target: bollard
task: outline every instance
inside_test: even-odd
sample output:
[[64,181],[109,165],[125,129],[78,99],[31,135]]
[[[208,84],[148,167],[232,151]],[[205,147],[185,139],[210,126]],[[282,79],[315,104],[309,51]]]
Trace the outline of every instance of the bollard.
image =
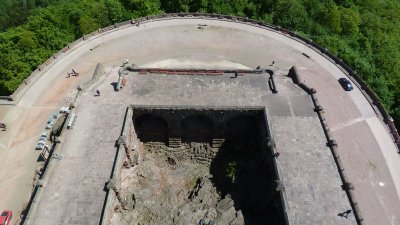
[[336,140],[332,139],[331,138],[328,142],[328,146],[333,147],[333,146],[337,146],[337,144]]
[[315,110],[317,112],[322,112],[323,111],[323,107],[320,105],[316,105]]

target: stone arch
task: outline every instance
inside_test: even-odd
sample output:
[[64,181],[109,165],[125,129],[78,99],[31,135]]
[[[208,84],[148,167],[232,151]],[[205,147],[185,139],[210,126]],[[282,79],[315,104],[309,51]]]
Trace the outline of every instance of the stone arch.
[[211,140],[214,130],[214,124],[213,120],[206,116],[202,115],[190,115],[192,116],[188,116],[181,121],[182,139],[186,142],[206,142]]
[[152,114],[145,114],[138,116],[134,121],[134,125],[138,138],[143,142],[161,142],[166,143],[168,138],[168,123],[163,117]]

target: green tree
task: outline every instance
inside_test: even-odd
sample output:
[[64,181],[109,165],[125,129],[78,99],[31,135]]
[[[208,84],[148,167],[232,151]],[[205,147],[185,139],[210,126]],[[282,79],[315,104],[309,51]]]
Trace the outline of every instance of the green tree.
[[351,7],[355,5],[354,0],[335,0],[336,4],[347,8]]
[[85,15],[80,18],[78,24],[79,22],[79,32],[82,34],[87,34],[92,32],[96,30],[100,27],[96,20],[95,19],[90,17],[86,15]]
[[289,29],[297,31],[302,31],[308,33],[309,29],[310,21],[303,5],[297,0],[289,0],[287,1],[278,1],[275,11],[273,14],[273,21],[274,23],[283,27]]
[[121,0],[121,2],[125,8],[130,14],[133,17],[139,17],[158,13],[159,12],[160,4],[161,4],[159,0]]
[[18,48],[24,51],[26,51],[37,48],[37,44],[34,35],[34,33],[30,31],[23,31],[21,35],[17,44]]
[[375,41],[374,52],[374,59],[376,64],[388,74],[394,74],[390,76],[396,79],[400,79],[398,75],[397,75],[400,70],[400,51],[399,53],[400,46],[399,39],[393,35],[389,35],[385,34],[380,37],[380,40]]
[[24,7],[29,8],[27,9],[32,9],[36,7],[36,1],[34,0],[22,0],[23,6]]
[[347,8],[341,7],[339,8],[340,14],[340,21],[342,30],[342,34],[346,35],[353,36],[357,35],[359,32],[359,26],[361,22],[361,19],[359,14],[357,10],[353,8]]
[[371,83],[372,87],[375,91],[381,100],[384,105],[389,109],[392,106],[394,98],[393,94],[390,90],[387,82],[384,75],[377,75],[376,77],[372,78],[372,82]]
[[303,3],[304,7],[307,12],[308,16],[312,19],[317,21],[322,19],[322,15],[324,14],[325,6],[320,0],[306,0],[308,1],[303,1]]
[[191,12],[203,12],[201,13],[207,12],[208,0],[191,0],[189,4],[189,8]]
[[[229,2],[231,6],[232,10],[232,13],[235,15],[242,16],[246,16],[244,12],[247,10],[247,6],[248,6],[247,0],[230,0]],[[250,12],[251,8],[248,12]]]
[[108,17],[111,22],[112,23],[116,23],[121,21],[124,17],[124,12],[122,4],[117,0],[106,0],[105,3],[107,10]]
[[324,10],[323,8],[322,13],[323,17],[321,19],[324,25],[330,30],[335,33],[341,33],[342,30],[341,25],[341,18],[338,6],[332,1],[334,0],[329,0],[326,4]]
[[48,6],[50,2],[48,1],[50,0],[38,0],[38,2],[37,2],[39,6],[44,7]]
[[208,4],[208,12],[213,13],[224,14],[231,15],[235,14],[232,12],[234,12],[233,8],[231,6],[229,1],[223,0],[216,0],[212,1],[209,1]]
[[161,0],[160,3],[161,3],[161,7],[164,11],[169,13],[176,12],[188,12],[189,10],[189,5],[190,1],[188,0],[176,0],[172,1],[168,0]]
[[247,3],[243,10],[243,12],[245,16],[253,19],[257,19],[258,9],[258,5],[254,4],[256,3],[250,2],[248,3]]
[[397,107],[393,109],[391,115],[392,113],[392,117],[394,120],[396,128],[400,128],[400,107]]

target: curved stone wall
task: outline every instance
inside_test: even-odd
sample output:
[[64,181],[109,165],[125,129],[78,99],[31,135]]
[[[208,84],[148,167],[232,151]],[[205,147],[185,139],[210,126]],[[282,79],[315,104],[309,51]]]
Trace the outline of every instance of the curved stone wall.
[[85,35],[81,38],[71,43],[55,54],[40,66],[27,78],[24,81],[11,96],[0,96],[0,104],[16,104],[21,97],[31,85],[37,81],[43,73],[49,69],[54,63],[62,58],[72,50],[78,47],[80,43],[91,38],[91,37],[127,27],[128,26],[138,26],[141,24],[148,23],[153,21],[166,20],[177,18],[195,18],[228,21],[250,25],[276,32],[293,39],[303,44],[308,46],[337,66],[341,70],[350,77],[354,84],[358,87],[374,109],[380,118],[381,117],[388,126],[392,135],[394,141],[398,147],[398,151],[400,154],[400,137],[396,128],[393,120],[382,104],[377,96],[367,84],[363,81],[359,75],[340,59],[328,51],[328,49],[322,47],[312,41],[301,36],[294,32],[282,28],[278,26],[274,26],[263,22],[241,17],[225,15],[204,13],[171,13],[144,17],[127,21],[103,28],[89,34]]

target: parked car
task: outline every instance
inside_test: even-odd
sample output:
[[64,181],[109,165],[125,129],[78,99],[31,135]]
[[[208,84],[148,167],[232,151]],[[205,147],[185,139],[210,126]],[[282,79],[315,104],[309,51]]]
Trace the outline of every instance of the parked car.
[[38,143],[39,144],[45,145],[46,144],[46,140],[39,140]]
[[35,148],[35,150],[43,150],[44,146],[44,144],[38,143]]
[[39,143],[41,141],[47,141],[47,138],[45,137],[40,137],[39,139]]
[[38,143],[35,148],[35,150],[43,150],[44,148],[48,149],[51,147],[45,143]]
[[48,136],[47,132],[42,132],[40,137],[48,138],[46,137]]
[[9,225],[10,223],[10,222],[12,215],[12,211],[8,210],[5,210],[1,213],[0,218],[0,225]]
[[353,90],[353,87],[350,81],[346,78],[341,78],[338,80],[341,85],[346,91],[349,91]]
[[47,129],[51,129],[54,123],[54,120],[52,120],[52,121],[47,123],[46,128]]
[[69,111],[69,107],[61,107],[60,109],[60,113],[67,114],[68,114],[70,110]]

